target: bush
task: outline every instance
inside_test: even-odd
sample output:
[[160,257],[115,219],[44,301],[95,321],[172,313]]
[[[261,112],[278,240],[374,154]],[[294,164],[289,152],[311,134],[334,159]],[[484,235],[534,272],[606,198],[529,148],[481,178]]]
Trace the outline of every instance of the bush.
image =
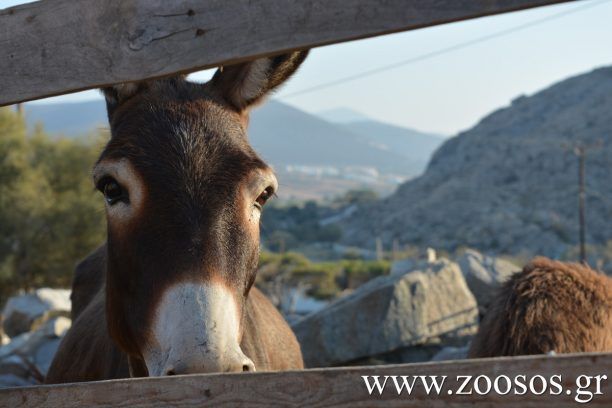
[[340,263],[326,263],[310,264],[296,269],[293,274],[293,279],[295,283],[300,282],[308,284],[307,294],[318,299],[330,299],[336,296],[342,290],[338,285],[337,279],[342,271]]
[[285,207],[273,204],[267,207],[262,216],[262,241],[264,246],[273,251],[282,252],[295,249],[304,244],[337,242],[343,234],[341,228],[336,225],[321,225],[320,221],[330,209],[322,206],[313,201],[308,201],[301,206],[293,205]]
[[72,274],[75,263],[104,241],[104,221],[102,200],[96,196],[89,174],[101,147],[98,139],[93,138],[77,140],[63,139],[53,140],[39,128],[28,135],[24,119],[8,108],[0,108],[0,232],[0,302],[20,290],[27,290],[41,286],[70,286]]
[[390,261],[343,260],[331,262],[312,262],[302,255],[295,253],[275,254],[263,251],[260,257],[260,267],[257,282],[266,291],[270,293],[271,289],[266,286],[282,281],[287,288],[301,286],[307,288],[306,293],[311,296],[320,299],[332,299],[345,289],[353,289],[376,277],[389,274],[391,266]]
[[344,289],[353,289],[370,280],[376,277],[389,274],[391,267],[391,263],[385,260],[375,261],[366,261],[347,260],[342,261],[343,275],[345,280],[344,285]]

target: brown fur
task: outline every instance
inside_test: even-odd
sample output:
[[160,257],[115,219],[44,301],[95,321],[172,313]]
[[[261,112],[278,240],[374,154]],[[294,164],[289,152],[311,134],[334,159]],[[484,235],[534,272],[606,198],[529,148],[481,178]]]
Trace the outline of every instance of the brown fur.
[[[94,182],[103,193],[110,184],[121,193],[118,201],[107,198],[107,243],[78,265],[73,283],[73,326],[64,338],[48,373],[47,383],[116,378],[134,376],[148,375],[143,353],[143,346],[157,345],[152,326],[159,303],[166,290],[179,284],[206,285],[212,282],[225,288],[234,299],[238,310],[238,342],[259,371],[303,367],[299,345],[289,327],[274,307],[253,285],[259,253],[259,228],[253,212],[261,208],[260,198],[272,195],[277,184],[271,169],[250,146],[246,132],[249,109],[293,74],[308,53],[300,51],[231,66],[217,73],[209,83],[203,85],[189,82],[182,76],[138,83],[126,84],[104,89],[112,136],[94,168]],[[211,363],[194,367],[197,372],[223,370],[252,369],[253,363],[218,367]],[[172,367],[164,372],[170,375],[183,372]],[[204,355],[210,351],[205,341],[201,346]],[[186,363],[181,370],[191,370]]]
[[71,309],[71,318],[74,322],[89,304],[95,295],[103,285],[104,281],[104,272],[106,269],[106,245],[102,245],[83,260],[76,266],[72,284],[71,299],[72,308]]
[[612,279],[580,264],[560,262],[538,257],[526,266],[523,271],[515,274],[501,287],[497,296],[483,320],[478,333],[472,343],[469,352],[470,358],[485,357],[525,355],[547,353],[553,351],[557,353],[612,351]]

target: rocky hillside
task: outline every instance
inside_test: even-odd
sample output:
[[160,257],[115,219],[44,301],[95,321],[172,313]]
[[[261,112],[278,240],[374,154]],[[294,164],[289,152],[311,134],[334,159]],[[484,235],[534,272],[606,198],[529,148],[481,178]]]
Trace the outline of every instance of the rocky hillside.
[[612,67],[606,67],[561,82],[532,96],[516,98],[512,104],[489,115],[473,128],[450,139],[437,150],[423,175],[402,185],[395,194],[382,201],[361,209],[344,222],[346,242],[372,248],[378,235],[387,246],[395,239],[402,244],[424,245],[452,250],[464,245],[492,252],[509,254],[536,253],[555,257],[563,254],[578,242],[578,160],[569,147],[577,144],[600,145],[589,150],[586,163],[587,207],[587,243],[604,245],[612,236]]

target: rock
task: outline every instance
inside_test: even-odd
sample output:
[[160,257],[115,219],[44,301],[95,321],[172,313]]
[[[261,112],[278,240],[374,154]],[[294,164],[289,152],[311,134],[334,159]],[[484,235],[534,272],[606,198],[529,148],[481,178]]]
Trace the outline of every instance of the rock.
[[477,301],[480,313],[484,315],[491,301],[495,295],[496,289],[514,273],[522,269],[511,263],[499,258],[484,255],[474,250],[468,249],[464,253],[457,261],[468,285],[471,291],[474,295]]
[[53,319],[47,322],[41,327],[37,331],[33,332],[26,342],[19,348],[19,352],[27,357],[30,362],[35,365],[39,372],[43,375],[45,375],[56,352],[62,337],[69,328],[71,324],[70,319],[61,316]]
[[294,324],[293,328],[301,345],[306,365],[310,367],[335,365],[390,352],[401,348],[421,345],[440,344],[441,339],[462,338],[473,335],[477,328],[477,304],[465,281],[457,264],[441,259],[433,263],[419,263],[421,269],[402,274],[397,271],[394,275],[379,277],[361,286],[351,294],[332,303],[324,309],[308,316]]
[[19,377],[13,374],[0,374],[0,388],[17,387],[28,386],[36,384],[36,380],[30,380]]
[[402,275],[412,270],[417,269],[418,261],[412,258],[408,258],[392,262],[390,274],[393,275],[398,275],[398,274]]
[[461,347],[452,347],[454,346],[445,347],[436,354],[431,360],[432,361],[457,360],[467,359],[468,349],[469,351],[469,344]]
[[46,322],[38,331],[44,336],[50,338],[61,338],[71,326],[71,320],[63,316],[59,316]]
[[14,337],[10,343],[0,348],[0,375],[13,375],[28,381],[40,381],[46,374],[48,370],[61,341],[61,338],[69,328],[71,324],[70,319],[62,316],[58,316],[42,324],[36,331],[23,333],[16,337]]
[[42,341],[32,354],[32,361],[40,373],[44,375],[48,372],[49,368],[60,344],[61,340],[59,337],[55,339],[47,339],[47,341]]
[[8,374],[17,376],[23,378],[29,377],[29,369],[28,367],[22,358],[16,355],[11,355],[1,360],[0,361],[0,375],[6,375]]
[[427,261],[430,262],[435,262],[437,259],[437,253],[435,249],[431,248],[428,247],[426,250]]
[[[63,336],[71,325],[71,320],[63,315],[69,313],[70,308],[69,291],[61,290],[42,289],[29,294],[10,298],[4,310],[4,329],[13,336],[8,343],[0,347],[0,388],[5,387],[26,386],[40,383],[46,374]],[[23,327],[34,331],[26,331],[16,335]],[[20,323],[19,318],[25,319]]]
[[435,249],[429,247],[422,250],[420,250],[416,257],[413,257],[397,260],[392,263],[390,272],[393,276],[393,274],[402,274],[419,268],[419,264],[420,265],[424,263],[434,263],[437,259],[437,253]]
[[59,313],[69,315],[71,306],[70,299],[70,290],[60,289],[41,288],[32,293],[16,296],[9,299],[3,310],[3,328],[5,333],[10,337],[14,337],[20,334],[31,330],[33,324],[38,320],[38,324]]
[[29,332],[20,334],[19,336],[13,338],[7,345],[0,347],[0,360],[22,349],[27,343],[32,335],[33,334]]

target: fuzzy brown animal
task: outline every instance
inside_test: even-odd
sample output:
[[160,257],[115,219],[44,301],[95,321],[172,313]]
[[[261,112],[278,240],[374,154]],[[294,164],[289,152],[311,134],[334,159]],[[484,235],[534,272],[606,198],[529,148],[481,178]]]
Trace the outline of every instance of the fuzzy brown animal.
[[497,296],[483,320],[478,333],[473,341],[468,354],[470,358],[540,354],[544,353],[599,352],[612,351],[612,279],[580,264],[559,262],[538,256],[521,271],[515,274],[501,287]]
[[278,187],[274,172],[257,154],[249,143],[246,131],[250,109],[293,74],[308,54],[304,50],[228,66],[221,70],[206,84],[191,83],[181,76],[104,88],[112,136],[93,169],[94,184],[104,197],[108,232],[106,243],[78,265],[73,284],[73,325],[64,338],[48,372],[46,383],[86,381],[138,376],[158,376],[196,373],[294,369],[303,367],[300,347],[291,329],[268,299],[253,286],[259,255],[259,222],[262,208]]

